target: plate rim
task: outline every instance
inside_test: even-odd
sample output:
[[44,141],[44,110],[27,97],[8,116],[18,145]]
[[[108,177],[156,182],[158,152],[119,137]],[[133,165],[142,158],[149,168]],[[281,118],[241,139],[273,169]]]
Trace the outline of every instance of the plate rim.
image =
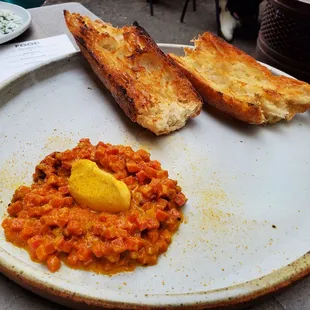
[[27,21],[24,23],[19,27],[12,32],[8,34],[3,36],[2,39],[0,36],[0,45],[1,45],[14,39],[26,31],[30,26],[32,18],[30,12],[22,7],[18,5],[1,1],[0,0],[0,5],[3,4],[9,8],[12,7],[17,10],[24,11],[27,15]]
[[[23,267],[27,267],[26,263],[19,261],[19,266],[12,265],[12,258],[16,261],[17,258],[0,247],[0,272],[22,286],[44,297],[68,306],[69,301],[79,305],[83,304],[89,306],[100,307],[114,307],[126,309],[131,308],[140,309],[163,308],[174,308],[184,306],[187,308],[214,308],[240,305],[254,300],[258,298],[275,292],[310,274],[310,251],[305,254],[293,262],[262,277],[236,285],[213,290],[181,294],[134,294],[125,292],[120,294],[115,293],[114,298],[95,298],[83,293],[71,291],[62,288],[56,284],[46,284],[44,280],[32,275],[32,267],[28,267],[26,271]],[[69,59],[81,57],[79,51],[68,55],[58,57],[53,60],[35,66],[6,80],[0,84],[0,92],[7,88],[13,82],[22,78],[43,67],[49,66]],[[164,43],[159,45],[159,47],[181,48],[186,47],[193,47],[189,45],[173,44]],[[272,67],[267,66],[283,75],[290,76],[283,72]],[[144,300],[139,302],[138,296],[144,297]],[[165,296],[165,301],[161,302],[161,298]],[[183,300],[180,300],[181,295]]]

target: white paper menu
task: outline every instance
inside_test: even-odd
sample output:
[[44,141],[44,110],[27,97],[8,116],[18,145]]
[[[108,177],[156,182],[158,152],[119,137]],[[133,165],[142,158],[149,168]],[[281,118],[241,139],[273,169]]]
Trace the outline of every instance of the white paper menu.
[[20,73],[33,66],[56,58],[60,56],[76,52],[77,51],[66,34],[61,35],[38,40],[27,41],[18,43],[8,44],[0,47],[0,83],[13,75]]

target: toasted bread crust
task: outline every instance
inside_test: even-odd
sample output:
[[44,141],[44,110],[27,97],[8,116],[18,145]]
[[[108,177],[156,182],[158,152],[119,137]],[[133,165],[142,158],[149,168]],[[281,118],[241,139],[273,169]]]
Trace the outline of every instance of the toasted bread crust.
[[225,113],[245,122],[253,124],[260,124],[264,123],[265,119],[262,110],[259,106],[254,105],[243,102],[224,93],[216,90],[207,84],[196,74],[194,74],[185,66],[173,55],[168,56],[174,59],[179,67],[184,70],[184,72],[188,78],[192,83],[205,101],[209,104],[224,112]]
[[101,21],[92,21],[88,18],[77,14],[64,11],[65,19],[68,27],[85,57],[98,77],[111,92],[116,101],[130,119],[157,134],[165,134],[183,127],[188,119],[196,116],[200,113],[202,105],[202,99],[180,69],[160,50],[143,28],[138,25],[124,27],[119,29]]
[[[289,120],[293,118],[295,114],[304,112],[310,108],[310,84],[282,76],[275,76],[264,66],[258,63],[255,59],[223,40],[210,33],[205,33],[194,41],[195,45],[195,49],[185,48],[186,56],[182,57],[171,54],[169,56],[183,71],[207,103],[236,118],[245,122],[254,124],[273,123],[283,119]],[[201,65],[206,67],[201,69]]]
[[137,113],[136,111],[136,107],[133,103],[133,99],[128,95],[125,87],[121,83],[117,81],[117,77],[108,73],[104,68],[104,66],[97,61],[97,60],[87,48],[78,41],[76,41],[82,53],[89,63],[95,73],[110,92],[127,116],[134,122],[136,122],[136,117]]

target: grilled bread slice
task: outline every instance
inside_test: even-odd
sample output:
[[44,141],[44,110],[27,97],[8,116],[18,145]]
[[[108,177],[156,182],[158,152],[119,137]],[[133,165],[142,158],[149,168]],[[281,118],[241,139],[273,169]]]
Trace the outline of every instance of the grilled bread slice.
[[195,45],[194,49],[189,48],[185,48],[185,56],[181,57],[171,54],[169,56],[184,72],[206,102],[242,121],[253,124],[274,123],[283,119],[291,120],[295,114],[304,112],[310,108],[310,84],[282,76],[274,76],[268,69],[257,62],[251,57],[235,47],[208,32],[207,32],[194,41]]
[[137,24],[120,28],[115,28],[110,24],[98,20],[94,21],[75,13],[64,11],[65,19],[68,26],[83,54],[90,64],[93,70],[112,94],[119,105],[130,119],[158,135],[167,134],[184,126],[188,119],[196,116],[200,113],[203,101],[200,96],[182,72],[158,47],[146,31]]

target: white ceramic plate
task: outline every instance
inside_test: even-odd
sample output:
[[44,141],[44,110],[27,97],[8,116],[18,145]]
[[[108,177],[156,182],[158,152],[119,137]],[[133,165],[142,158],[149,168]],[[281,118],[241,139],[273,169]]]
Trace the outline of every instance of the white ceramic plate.
[[[160,257],[157,265],[109,277],[62,266],[59,272],[52,274],[48,272],[45,266],[32,262],[26,252],[5,241],[2,228],[0,232],[0,271],[24,286],[46,297],[74,306],[85,305],[144,308],[151,307],[173,307],[183,305],[187,307],[211,307],[236,304],[248,301],[284,286],[310,272],[310,260],[308,252],[310,247],[310,180],[310,113],[296,116],[290,123],[283,122],[270,126],[257,126],[244,124],[206,107],[199,117],[191,121],[181,130],[166,136],[156,137],[128,119],[78,53],[30,71],[0,86],[0,217],[4,216],[12,194],[19,184],[30,184],[35,165],[50,152],[73,147],[81,137],[89,137],[94,144],[100,141],[146,148],[154,159],[158,159],[169,172],[171,177],[177,179],[189,199],[184,210],[186,222],[182,224],[166,254]],[[165,52],[181,53],[181,47],[176,45],[161,45]]]
[[17,5],[12,4],[0,1],[0,10],[8,10],[20,17],[22,21],[21,25],[12,32],[4,35],[0,34],[0,44],[7,42],[17,37],[27,30],[29,27],[31,23],[31,16],[29,12],[23,8]]

